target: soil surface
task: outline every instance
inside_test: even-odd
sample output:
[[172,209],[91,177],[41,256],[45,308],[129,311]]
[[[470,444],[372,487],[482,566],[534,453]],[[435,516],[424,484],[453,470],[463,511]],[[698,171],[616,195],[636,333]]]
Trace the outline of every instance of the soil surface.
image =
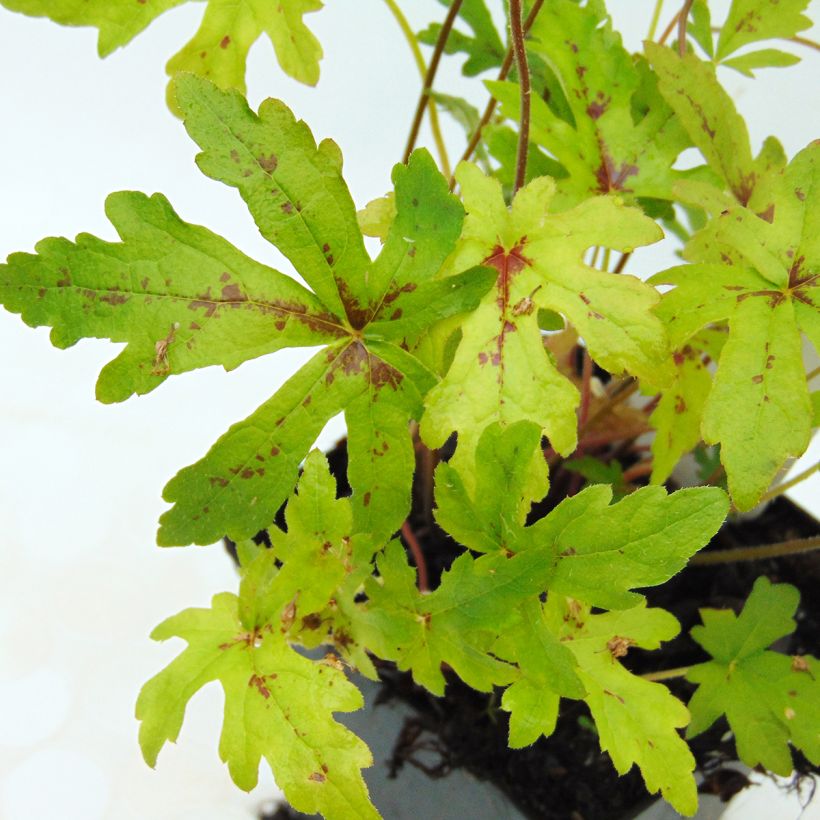
[[[477,693],[451,674],[443,700],[415,685],[408,673],[398,672],[393,664],[378,663],[382,686],[379,703],[398,700],[413,708],[396,740],[390,765],[391,775],[399,777],[404,766],[416,766],[436,778],[446,777],[454,769],[463,768],[479,779],[492,781],[526,817],[541,820],[609,820],[632,817],[653,800],[647,794],[636,766],[626,776],[617,775],[607,755],[601,753],[586,704],[564,700],[555,733],[520,751],[507,748],[508,715],[499,708],[500,695]],[[774,647],[788,654],[815,654],[820,640],[820,551],[800,556],[687,568],[661,587],[644,590],[650,606],[662,607],[673,613],[681,623],[681,635],[653,653],[633,648],[622,662],[636,674],[685,666],[704,661],[707,657],[688,635],[689,629],[700,622],[699,608],[741,608],[758,576],[795,585],[802,592],[795,633]],[[819,522],[780,496],[755,518],[737,518],[726,523],[707,549],[728,549],[820,535]],[[745,776],[731,766],[737,759],[728,726],[723,719],[691,743],[703,781],[701,791],[716,794],[726,801],[747,784]],[[425,555],[431,588],[462,550],[445,532],[416,512],[409,520]],[[327,455],[340,486],[340,495],[349,493],[346,477],[346,455],[343,443]],[[679,677],[666,683],[686,703],[695,687]],[[795,767],[800,773],[820,772],[795,751]],[[262,820],[304,816],[282,806],[276,815],[267,814]],[[552,505],[549,498],[535,514],[544,516]]]

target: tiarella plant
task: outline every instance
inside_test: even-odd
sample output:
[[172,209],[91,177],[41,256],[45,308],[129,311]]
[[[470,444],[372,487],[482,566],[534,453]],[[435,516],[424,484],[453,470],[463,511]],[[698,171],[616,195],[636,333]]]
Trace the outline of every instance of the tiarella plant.
[[[713,28],[706,0],[688,0],[661,37],[655,37],[660,4],[643,54],[627,53],[600,0],[505,3],[509,32],[498,32],[485,0],[442,0],[447,17],[414,37],[395,1],[387,1],[424,67],[417,42],[434,46],[405,159],[394,167],[392,192],[357,212],[342,175],[342,154],[273,98],[253,112],[242,97],[247,50],[262,33],[270,37],[286,72],[315,84],[321,48],[302,20],[320,0],[208,0],[201,29],[169,63],[170,103],[201,150],[196,160],[203,173],[238,190],[263,236],[281,251],[306,284],[250,259],[221,237],[181,219],[162,195],[111,194],[106,211],[121,241],[48,239],[0,267],[0,302],[31,326],[49,325],[58,348],[90,336],[127,344],[96,382],[99,401],[115,403],[159,387],[169,376],[214,364],[228,368],[283,347],[321,348],[279,391],[168,483],[157,542],[165,546],[235,541],[242,574],[238,594],[218,593],[209,609],[187,609],[158,626],[151,637],[187,640],[188,648],[144,687],[137,704],[142,752],[152,766],[164,744],[178,737],[189,697],[213,680],[225,689],[225,715],[219,751],[238,787],[253,788],[263,756],[293,807],[335,818],[378,817],[360,772],[373,761],[366,745],[333,718],[363,705],[350,671],[376,679],[375,659],[393,662],[431,692],[443,695],[447,672],[483,692],[499,691],[514,749],[553,732],[562,698],[586,701],[603,748],[621,774],[637,764],[647,786],[685,815],[697,810],[693,755],[679,730],[695,736],[726,714],[742,760],[787,775],[792,746],[820,765],[820,662],[768,649],[794,628],[797,590],[760,578],[741,613],[706,609],[692,635],[712,659],[687,669],[635,675],[621,662],[631,647],[655,649],[680,631],[672,614],[649,606],[641,590],[665,583],[711,541],[730,509],[747,510],[781,491],[769,487],[787,460],[805,451],[819,412],[801,352],[803,334],[820,351],[820,145],[813,143],[789,160],[774,137],[753,157],[745,124],[715,73],[718,64],[746,73],[796,61],[770,44],[808,28],[804,0],[734,0],[724,25]],[[98,26],[102,55],[126,43],[178,0],[0,0],[11,9],[69,24]],[[463,550],[431,591],[409,524],[414,477],[419,504]],[[415,143],[421,118],[441,106],[468,130],[469,145],[453,175]],[[441,54],[466,55],[465,75],[498,69],[485,114],[432,88]],[[342,411],[347,422],[350,496],[340,497],[324,456],[311,448],[327,421]],[[667,230],[681,238],[684,263],[644,281],[623,271],[636,249],[659,240]],[[668,493],[663,485],[684,455],[709,444],[719,456],[704,477],[706,485]],[[662,681],[677,672],[699,686],[686,705]],[[559,474],[568,490],[547,512],[542,501]],[[679,171],[676,160],[685,149],[696,149],[706,164]],[[601,458],[614,443],[618,455],[643,453],[641,462]],[[383,240],[375,260],[365,250],[364,233]],[[638,390],[651,400],[642,410],[625,404]],[[652,428],[650,457],[633,442]],[[816,548],[817,540],[780,548]]]

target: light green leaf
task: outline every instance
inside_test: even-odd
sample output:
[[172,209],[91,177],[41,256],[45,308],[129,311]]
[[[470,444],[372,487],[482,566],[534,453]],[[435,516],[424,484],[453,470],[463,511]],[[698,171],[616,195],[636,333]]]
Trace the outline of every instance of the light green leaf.
[[353,530],[353,518],[349,498],[336,499],[336,483],[331,475],[324,455],[318,451],[312,451],[306,460],[298,485],[298,492],[289,500],[285,514],[287,529],[285,533],[275,526],[268,529],[272,544],[271,561],[277,560],[283,563],[273,587],[265,598],[265,609],[273,615],[291,602],[293,606],[293,618],[306,616],[324,610],[336,590],[353,570],[353,553],[351,541]]
[[[553,206],[557,211],[595,194],[617,193],[632,202],[634,197],[670,198],[672,182],[682,174],[671,169],[679,152],[689,144],[686,134],[657,90],[655,78],[640,61],[636,62],[623,46],[620,37],[599,9],[566,0],[553,0],[543,6],[530,31],[530,48],[544,59],[557,76],[571,112],[564,117],[535,94],[532,99],[531,139],[552,154],[570,175],[558,182],[558,198]],[[491,92],[500,100],[503,115],[517,123],[520,111],[520,92],[516,83],[487,82]]]
[[687,31],[698,44],[702,47],[709,57],[714,57],[714,47],[711,23],[711,14],[709,9],[708,0],[694,0],[691,9],[691,21]]
[[705,339],[705,330],[673,354],[676,376],[672,386],[663,391],[659,402],[649,419],[657,432],[652,444],[653,467],[651,479],[653,483],[662,483],[668,478],[682,457],[696,446],[701,439],[701,423],[704,407],[712,385],[712,375],[709,370],[704,355],[716,360],[725,338],[725,334],[711,333],[712,339]]
[[[472,33],[467,35],[457,27],[451,30],[445,46],[445,53],[450,54],[465,53],[468,57],[462,68],[464,76],[474,76],[488,69],[500,66],[506,52],[494,24],[493,20],[484,0],[464,0],[458,12],[458,18],[468,25]],[[419,42],[429,45],[436,45],[441,29],[441,24],[433,23],[417,35]],[[453,0],[438,0],[441,4],[447,7],[451,6]]]
[[364,235],[380,239],[383,244],[389,233],[390,228],[396,216],[395,194],[390,192],[384,196],[370,201],[365,207],[357,212],[357,217],[360,229]]
[[[290,0],[286,3],[272,3],[267,0],[209,0],[201,25],[192,39],[167,63],[166,71],[172,77],[181,72],[191,72],[211,80],[221,88],[235,88],[244,93],[246,88],[245,77],[248,51],[262,34],[266,34],[272,43],[280,66],[291,77],[306,84],[315,85],[319,79],[319,63],[322,57],[322,49],[318,41],[303,22],[303,15],[322,9],[322,0]],[[168,90],[173,110],[173,79]]]
[[738,113],[732,99],[718,82],[714,64],[702,61],[690,53],[682,58],[669,48],[647,42],[645,48],[647,56],[658,76],[658,89],[674,112],[694,145],[700,150],[711,168],[724,181],[741,206],[749,204],[760,180],[769,170],[770,157],[766,153],[766,145],[756,161],[752,157],[748,131],[744,120]]
[[428,395],[421,433],[430,446],[439,447],[455,429],[460,436],[454,462],[472,491],[469,469],[482,429],[495,420],[506,426],[525,419],[539,424],[557,451],[568,454],[575,448],[577,390],[553,365],[545,351],[537,321],[538,308],[557,310],[567,317],[583,336],[595,360],[612,372],[627,370],[666,382],[664,333],[650,311],[658,298],[654,290],[633,277],[603,273],[584,265],[583,253],[594,244],[624,250],[659,239],[659,227],[639,212],[610,197],[598,197],[561,214],[547,213],[555,185],[548,177],[535,180],[517,194],[511,210],[505,206],[499,181],[484,176],[475,165],[463,163],[456,172],[468,214],[460,243],[448,265],[458,270],[481,263],[497,270],[496,285],[461,325],[462,339],[447,375]]
[[661,684],[648,681],[627,671],[618,660],[632,645],[652,650],[677,635],[680,626],[670,613],[659,609],[647,609],[642,605],[622,612],[591,615],[588,609],[560,602],[551,596],[547,603],[548,619],[575,657],[579,677],[587,691],[585,698],[594,719],[602,750],[608,752],[617,771],[623,775],[636,763],[639,767],[648,791],[659,792],[680,814],[691,816],[697,811],[697,789],[692,773],[696,764],[687,744],[680,737],[677,730],[689,722],[689,711]]
[[396,661],[401,670],[411,670],[414,680],[436,694],[443,695],[445,683],[440,666],[446,662],[469,685],[481,691],[491,691],[494,685],[509,683],[516,677],[516,669],[493,656],[490,650],[497,637],[514,618],[517,606],[543,589],[545,577],[545,556],[539,549],[509,558],[498,553],[474,559],[468,555],[461,556],[443,577],[441,584],[433,593],[422,595],[416,587],[414,570],[409,566],[402,546],[395,542],[388,546],[378,561],[380,579],[368,579],[365,586],[369,601],[367,607],[359,613],[354,634],[379,657]]
[[37,0],[0,0],[0,4],[13,11],[36,17],[46,17],[60,24],[70,26],[92,26],[99,29],[98,50],[100,57],[106,57],[118,48],[128,43],[162,13],[183,3],[188,0],[155,0],[136,4],[129,0]]
[[763,49],[725,60],[722,65],[732,68],[749,77],[754,77],[753,69],[772,67],[786,67],[794,65],[800,62],[800,58],[795,55],[775,49]]
[[684,489],[669,495],[660,486],[643,487],[610,507],[612,489],[603,485],[592,485],[562,502],[546,517],[527,528],[528,542],[541,548],[549,545],[552,551],[554,568],[549,581],[549,589],[578,599],[588,604],[611,609],[624,609],[638,604],[643,597],[632,589],[662,584],[682,569],[689,558],[706,545],[722,524],[728,511],[726,494],[717,488],[704,487]]
[[355,207],[341,173],[342,160],[336,145],[326,139],[318,147],[308,127],[280,101],[269,99],[262,103],[257,116],[238,92],[226,92],[194,75],[182,75],[177,81],[177,96],[189,134],[203,150],[196,160],[202,172],[237,189],[246,203],[262,235],[274,244],[290,261],[325,305],[338,315],[346,315],[351,323],[355,323],[355,303],[366,304],[365,273],[370,263],[357,222]]
[[760,214],[738,206],[724,210],[690,241],[683,255],[697,264],[672,269],[653,278],[652,282],[674,284],[676,289],[665,295],[657,311],[668,327],[673,346],[681,347],[699,328],[728,318],[729,332],[703,413],[702,435],[707,444],[719,443],[734,503],[742,510],[754,506],[788,457],[802,455],[810,440],[812,411],[802,360],[801,330],[816,344],[820,343],[820,317],[816,268],[820,257],[816,205],[820,182],[816,144],[799,153],[784,171],[766,178],[755,193],[757,203],[769,203]]
[[793,616],[799,601],[798,589],[786,584],[772,584],[764,577],[759,577],[739,617],[729,610],[701,610],[703,625],[692,629],[692,636],[713,657],[711,661],[690,668],[686,678],[699,685],[689,704],[693,719],[687,735],[695,736],[706,730],[721,714],[726,714],[736,739],[738,754],[743,762],[752,767],[761,764],[777,774],[788,777],[793,767],[789,743],[800,749],[816,766],[820,761],[820,662],[811,656],[791,658],[766,649],[772,642],[792,632],[795,626]]
[[37,255],[13,254],[0,269],[0,301],[32,326],[51,325],[51,343],[65,349],[85,337],[105,338],[129,344],[100,374],[96,395],[103,402],[123,401],[134,393],[147,394],[171,375],[218,363],[231,370],[246,360],[286,347],[329,343],[347,334],[340,321],[310,292],[290,278],[252,260],[206,229],[181,221],[163,196],[123,192],[109,196],[105,210],[123,241],[113,244],[83,233],[74,244],[64,239],[47,239],[37,244]]
[[442,462],[435,470],[436,508],[435,515],[438,524],[461,543],[473,550],[491,552],[516,551],[517,541],[532,503],[544,497],[549,489],[548,470],[540,448],[541,432],[537,424],[526,421],[519,421],[505,429],[496,423],[487,427],[478,444],[476,458],[482,468],[477,478],[474,498],[467,493],[459,473],[450,463]]
[[371,803],[360,770],[373,762],[365,743],[332,719],[332,713],[358,710],[364,704],[360,692],[333,666],[307,659],[291,649],[275,623],[249,632],[239,619],[237,596],[226,593],[215,596],[210,609],[188,609],[162,623],[151,634],[156,641],[179,636],[188,642],[187,648],[143,687],[135,709],[140,725],[140,744],[146,761],[153,767],[165,742],[177,740],[189,699],[206,684],[219,680],[225,694],[225,709],[219,752],[237,786],[249,791],[257,785],[259,762],[264,756],[289,802],[298,810],[307,813],[321,812],[327,817],[379,818]]
[[[319,62],[322,56],[321,46],[303,22],[304,15],[322,9],[322,0],[290,0],[286,3],[273,3],[268,0],[208,0],[201,25],[194,37],[168,62],[167,73],[172,76],[180,72],[191,72],[211,80],[222,88],[236,88],[244,93],[247,56],[251,47],[263,33],[272,41],[279,64],[286,73],[300,82],[315,85],[319,78]],[[63,25],[92,26],[99,29],[98,53],[102,58],[129,42],[153,20],[167,10],[182,4],[184,0],[56,0],[0,0],[7,8],[33,16],[46,16]],[[178,111],[171,80],[168,97],[171,110]]]
[[547,622],[542,606],[538,600],[532,599],[520,606],[520,620],[505,631],[494,651],[505,659],[517,662],[521,676],[505,690],[502,700],[502,708],[510,712],[509,744],[511,748],[522,748],[535,742],[541,735],[549,736],[555,728],[560,695],[577,699],[585,697],[586,691],[577,673],[574,656],[565,643],[561,643]]
[[729,55],[746,45],[768,39],[778,38],[789,39],[801,31],[811,27],[812,21],[802,13],[808,7],[808,0],[733,0],[726,20],[721,28],[716,51],[717,60],[722,61]]

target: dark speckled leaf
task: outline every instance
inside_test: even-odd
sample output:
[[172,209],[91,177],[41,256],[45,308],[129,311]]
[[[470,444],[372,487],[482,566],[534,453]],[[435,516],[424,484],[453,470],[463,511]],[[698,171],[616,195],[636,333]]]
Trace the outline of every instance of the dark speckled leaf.
[[13,254],[0,269],[0,301],[32,326],[51,325],[53,344],[65,348],[85,337],[107,338],[128,345],[100,374],[96,394],[102,402],[116,402],[154,389],[170,375],[218,363],[230,370],[247,360],[284,347],[314,345],[333,341],[346,333],[339,320],[326,309],[315,296],[291,278],[252,260],[207,229],[181,221],[164,197],[123,191],[108,198],[106,212],[123,240],[114,244],[86,234],[78,237],[76,243],[53,237],[37,244],[37,255]]
[[[671,169],[677,156],[690,142],[668,105],[659,94],[644,62],[634,60],[622,45],[620,35],[612,29],[608,19],[602,26],[599,10],[566,0],[551,0],[543,6],[530,32],[531,48],[547,62],[559,78],[571,113],[569,119],[561,118],[543,99],[533,95],[531,140],[546,149],[562,164],[570,176],[558,181],[558,198],[552,207],[568,206],[597,193],[617,193],[626,197],[671,198],[673,181],[682,174]],[[514,121],[519,120],[520,96],[517,84],[509,82],[489,82],[490,91],[501,101],[503,114]]]

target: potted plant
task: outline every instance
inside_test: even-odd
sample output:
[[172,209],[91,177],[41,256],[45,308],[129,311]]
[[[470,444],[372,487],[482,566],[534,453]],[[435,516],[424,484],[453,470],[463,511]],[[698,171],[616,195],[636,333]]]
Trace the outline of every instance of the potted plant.
[[[725,715],[742,761],[786,775],[793,767],[791,748],[820,764],[818,665],[793,620],[800,596],[793,585],[738,572],[739,612],[705,607],[677,666],[661,667],[650,653],[681,632],[674,603],[675,577],[690,563],[728,560],[720,553],[695,557],[719,531],[731,508],[748,511],[783,489],[770,486],[787,459],[806,450],[816,415],[801,354],[802,335],[817,346],[816,143],[788,159],[773,137],[754,158],[743,121],[716,76],[717,63],[746,72],[791,61],[765,41],[796,37],[808,24],[799,1],[782,9],[736,0],[716,37],[706,4],[686,2],[666,31],[648,41],[639,56],[626,52],[601,3],[505,3],[510,35],[498,33],[483,2],[450,2],[443,22],[410,39],[434,45],[403,160],[393,169],[391,192],[356,214],[335,143],[317,139],[281,100],[268,100],[255,113],[242,96],[246,49],[262,31],[271,38],[283,68],[301,80],[315,83],[320,48],[301,18],[321,4],[309,1],[235,19],[211,0],[199,33],[169,64],[169,102],[198,146],[201,172],[238,190],[258,226],[307,284],[253,260],[213,232],[185,221],[160,194],[113,193],[105,209],[121,241],[48,239],[0,267],[0,302],[30,325],[47,325],[60,348],[89,336],[127,343],[99,375],[97,397],[108,404],[153,391],[170,376],[216,363],[228,368],[283,347],[321,348],[271,398],[168,483],[157,543],[169,547],[231,539],[241,570],[239,592],[215,595],[210,609],[187,609],[156,627],[153,638],[183,637],[189,648],[145,685],[137,705],[142,751],[149,764],[180,730],[187,701],[201,686],[219,679],[227,699],[219,751],[238,787],[253,788],[263,756],[294,808],[331,817],[377,817],[361,773],[372,761],[366,745],[333,717],[362,706],[349,672],[394,680],[393,666],[436,697],[460,686],[488,694],[511,748],[528,748],[555,731],[561,703],[585,703],[588,733],[621,775],[630,771],[685,815],[696,811],[694,739]],[[100,28],[100,50],[108,52],[140,32],[164,7],[97,7],[35,0],[1,0],[8,8]],[[442,54],[466,51],[465,74],[499,68],[484,115],[433,89]],[[456,170],[416,144],[420,123],[440,106],[467,123],[468,146]],[[665,232],[681,237],[685,262],[643,281],[626,272],[632,256]],[[341,411],[348,425],[343,470],[311,446],[329,419]],[[701,486],[670,492],[663,486],[682,457],[694,449],[701,461]],[[810,551],[819,543],[810,524],[803,540],[784,536],[741,559]],[[702,163],[685,171],[674,166],[685,149],[696,149]],[[365,249],[364,234],[382,241],[374,258]],[[785,654],[768,647],[794,633]],[[298,650],[322,648],[317,660]]]

